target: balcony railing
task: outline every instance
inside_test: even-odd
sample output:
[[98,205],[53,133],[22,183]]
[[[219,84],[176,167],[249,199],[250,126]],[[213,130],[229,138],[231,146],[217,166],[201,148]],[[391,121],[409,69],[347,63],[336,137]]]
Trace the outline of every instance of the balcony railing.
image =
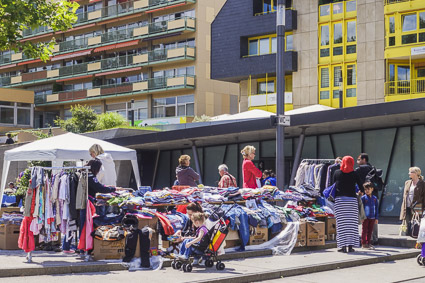
[[185,76],[171,77],[166,77],[154,78],[132,83],[130,82],[119,84],[102,85],[88,89],[69,91],[62,91],[57,93],[46,95],[37,95],[35,98],[35,104],[41,104],[62,102],[92,98],[99,98],[104,96],[133,94],[137,93],[162,91],[185,88],[195,88],[195,76],[189,75],[183,75]]
[[142,54],[128,55],[103,59],[98,61],[88,62],[70,66],[65,66],[52,70],[43,70],[38,72],[24,73],[22,75],[11,77],[3,77],[2,86],[17,84],[45,79],[53,79],[59,77],[63,78],[86,74],[98,73],[102,71],[114,69],[120,69],[128,67],[135,67],[156,64],[168,61],[169,60],[176,60],[195,59],[195,48],[193,47],[185,46],[183,47],[168,49],[159,49]]
[[5,86],[10,84],[11,78],[12,77],[1,77],[0,80],[0,86]]
[[404,2],[416,1],[414,0],[385,0],[384,3],[386,5],[399,3]]
[[[195,3],[197,0],[139,0],[137,1],[129,1],[125,2],[115,5],[111,6],[103,7],[101,9],[88,12],[82,12],[77,14],[77,22],[73,26],[77,26],[82,25],[88,22],[95,22],[100,21],[106,18],[118,17],[122,15],[130,14],[155,9],[162,7],[171,6],[181,3]],[[33,36],[44,33],[51,32],[53,31],[47,27],[38,27],[40,28],[32,29],[30,28],[23,31],[23,37],[28,37]]]
[[385,95],[389,96],[396,95],[405,95],[418,94],[422,93],[425,94],[425,78],[420,78],[422,79],[403,80],[386,82],[385,85]]

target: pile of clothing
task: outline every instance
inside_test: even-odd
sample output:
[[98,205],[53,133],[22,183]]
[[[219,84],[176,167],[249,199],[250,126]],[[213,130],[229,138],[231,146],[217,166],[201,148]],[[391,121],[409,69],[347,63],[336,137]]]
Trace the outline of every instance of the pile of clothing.
[[24,218],[24,215],[19,213],[13,213],[3,212],[2,216],[0,219],[0,224],[13,224],[20,225]]

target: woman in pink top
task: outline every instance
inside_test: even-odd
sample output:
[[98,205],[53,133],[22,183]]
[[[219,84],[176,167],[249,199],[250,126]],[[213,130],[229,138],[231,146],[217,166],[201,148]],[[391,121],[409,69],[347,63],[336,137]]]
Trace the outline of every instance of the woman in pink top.
[[243,181],[243,188],[250,188],[254,189],[257,188],[256,178],[261,178],[262,176],[262,172],[258,169],[255,166],[252,161],[255,157],[255,152],[256,150],[254,146],[245,146],[241,153],[243,156],[244,160],[242,165]]

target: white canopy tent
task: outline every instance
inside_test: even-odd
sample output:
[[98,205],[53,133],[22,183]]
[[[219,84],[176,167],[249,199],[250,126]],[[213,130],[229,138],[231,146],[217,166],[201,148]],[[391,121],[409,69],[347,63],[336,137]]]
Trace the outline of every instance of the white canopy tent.
[[135,150],[116,145],[102,140],[71,133],[68,133],[40,140],[6,151],[5,150],[0,193],[0,204],[3,197],[3,192],[5,188],[10,164],[13,161],[52,161],[53,167],[62,166],[64,161],[73,161],[90,160],[89,148],[94,144],[98,144],[103,148],[105,152],[111,154],[113,160],[130,160],[132,164],[133,170],[136,180],[137,186],[141,185],[137,159],[137,155]]

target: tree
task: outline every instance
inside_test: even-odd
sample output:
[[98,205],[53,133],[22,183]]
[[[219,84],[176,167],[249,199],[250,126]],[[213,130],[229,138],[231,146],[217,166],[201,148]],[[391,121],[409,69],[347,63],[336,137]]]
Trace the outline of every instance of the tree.
[[98,114],[97,121],[96,130],[102,130],[120,127],[121,126],[125,126],[129,125],[125,118],[121,115],[115,112],[109,112],[107,113],[103,113],[99,115]]
[[52,53],[55,42],[54,37],[49,43],[32,43],[29,41],[21,42],[23,31],[29,28],[36,28],[40,26],[47,26],[51,27],[53,31],[64,31],[70,29],[77,20],[75,12],[79,5],[78,3],[65,1],[61,0],[57,1],[41,0],[0,0],[0,50],[13,50],[17,52],[21,51],[30,58],[39,58],[46,62]]
[[71,106],[72,118],[67,120],[63,120],[59,118],[54,121],[56,125],[60,127],[69,132],[78,133],[83,133],[96,130],[97,120],[97,115],[91,107],[82,105]]

